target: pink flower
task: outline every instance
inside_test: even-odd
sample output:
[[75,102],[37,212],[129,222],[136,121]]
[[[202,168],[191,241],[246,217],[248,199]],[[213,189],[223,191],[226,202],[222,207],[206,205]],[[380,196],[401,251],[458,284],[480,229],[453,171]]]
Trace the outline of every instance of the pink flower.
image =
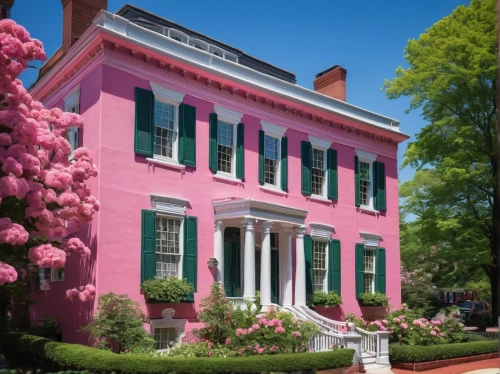
[[254,330],[259,330],[260,328],[261,327],[257,324],[253,324],[252,327],[253,330],[256,331]]
[[400,314],[399,319],[405,319],[406,316],[405,315],[401,315]]
[[12,283],[16,281],[18,277],[18,275],[15,269],[11,266],[5,263],[0,261],[0,286],[1,286],[7,283]]
[[5,176],[0,178],[0,198],[6,198],[4,197],[14,196],[20,199],[24,199],[29,190],[29,185],[25,178],[18,178],[12,175],[8,175],[10,176]]
[[444,337],[446,335],[443,333],[439,333],[440,338],[441,337]]
[[393,320],[395,323],[399,323],[402,321],[398,318],[394,318]]
[[382,326],[380,326],[380,331],[385,331],[386,329],[386,327]]
[[379,327],[383,325],[382,324],[380,321],[377,320],[372,323],[373,324]]
[[50,170],[45,177],[45,184],[50,187],[61,190],[63,190],[73,183],[73,179],[71,174],[66,172],[62,172],[58,170]]
[[251,334],[253,331],[253,330],[250,326],[250,328],[248,328],[247,332],[249,333],[247,334]]
[[385,318],[384,320],[383,318],[382,323],[387,325],[388,323],[388,322]]
[[78,289],[74,288],[66,291],[66,297],[71,301],[78,299],[80,292]]
[[231,339],[227,338],[225,341],[226,346],[227,345],[230,345],[232,343]]
[[208,357],[211,357],[213,354],[213,352],[211,351],[208,352]]
[[291,334],[293,337],[300,337],[301,335],[302,334],[298,331],[292,331]]
[[436,336],[438,334],[434,331],[432,331],[429,333],[433,336]]
[[263,325],[267,325],[267,319],[263,317],[262,317],[258,320],[259,324]]
[[400,327],[403,329],[407,329],[408,327],[409,326],[405,323],[401,323]]
[[422,324],[419,326],[423,329],[424,329],[428,326],[426,324]]
[[454,328],[451,328],[448,330],[453,331],[454,331]]
[[247,350],[250,350],[250,352],[253,348],[250,344],[248,347],[247,345]]
[[11,222],[10,218],[6,217],[2,217],[4,218],[0,218],[0,244],[4,243],[9,244],[14,246],[17,245],[24,245],[27,241],[29,237],[28,233],[23,226]]
[[89,255],[91,252],[89,248],[85,246],[85,244],[78,238],[70,238],[65,244],[63,248],[64,250],[68,252],[72,252],[80,256],[87,255]]
[[278,347],[274,345],[270,348],[270,351],[275,352],[278,350]]
[[434,331],[439,332],[440,332],[440,330],[436,325],[434,328]]
[[413,323],[413,325],[418,326],[422,324],[421,321],[417,320],[414,320]]
[[258,350],[258,354],[262,354],[265,350],[264,348],[259,348]]
[[57,199],[57,203],[62,207],[69,206],[75,206],[79,204],[80,200],[79,196],[74,193],[63,193],[59,195]]
[[281,334],[285,333],[285,329],[283,327],[279,326],[278,325],[275,329],[275,332],[279,334]]
[[66,253],[58,248],[54,247],[50,244],[43,244],[38,246],[30,248],[28,253],[28,257],[32,263],[40,267],[45,268],[59,268],[64,266],[66,261]]

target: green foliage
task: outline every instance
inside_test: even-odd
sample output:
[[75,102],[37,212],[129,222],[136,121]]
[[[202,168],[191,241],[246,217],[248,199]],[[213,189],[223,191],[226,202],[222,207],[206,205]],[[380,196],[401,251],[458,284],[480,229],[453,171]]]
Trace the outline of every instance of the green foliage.
[[370,293],[365,293],[361,294],[361,301],[362,305],[367,306],[389,306],[389,298],[384,294],[377,292],[372,294]]
[[29,334],[47,338],[51,340],[56,340],[60,339],[61,330],[59,325],[57,321],[54,317],[48,317],[44,316],[38,324],[30,326],[28,330]]
[[143,282],[141,289],[146,295],[148,299],[172,303],[178,303],[186,300],[187,296],[193,292],[194,292],[194,288],[192,284],[188,284],[185,279],[179,279],[175,277],[169,277],[165,278],[152,278]]
[[440,306],[440,301],[430,293],[430,282],[426,281],[416,281],[411,283],[402,283],[401,289],[402,301],[407,304],[409,308],[415,311],[419,316],[432,317],[436,314]]
[[348,367],[352,365],[354,350],[350,349],[341,349],[317,353],[291,354],[281,354],[270,356],[212,358],[202,357],[178,358],[159,356],[131,354],[114,354],[108,351],[102,350],[81,345],[52,342],[46,339],[33,336],[12,333],[0,337],[0,343],[5,343],[10,347],[5,354],[9,361],[37,361],[42,363],[43,368],[86,370],[90,372],[145,373],[156,373],[199,374],[252,373],[268,373],[277,372],[290,373],[298,371],[312,371],[320,369]]
[[166,354],[170,357],[179,357],[183,358],[196,357],[233,357],[237,356],[237,352],[232,349],[226,345],[219,345],[213,344],[208,341],[200,341],[193,343],[185,343],[179,344],[174,347]]
[[338,295],[334,292],[325,293],[325,292],[317,290],[318,291],[314,291],[313,296],[313,304],[319,306],[325,306],[325,307],[342,305],[343,302],[341,296]]
[[395,345],[391,344],[389,348],[389,355],[391,362],[419,362],[430,361],[484,354],[498,352],[498,341],[478,341],[474,342],[449,344],[445,344],[437,346],[415,346]]
[[117,295],[113,293],[99,295],[98,302],[97,312],[90,323],[79,331],[84,332],[88,332],[90,341],[94,345],[102,349],[109,349],[116,353],[137,348],[152,347],[155,341],[144,331],[143,324],[148,321],[142,312],[138,303],[131,300],[125,295]]
[[489,313],[484,313],[480,314],[475,314],[471,315],[467,321],[465,321],[465,325],[468,326],[474,326],[479,328],[480,329],[485,329],[486,327],[490,327],[494,325],[492,315]]
[[497,146],[496,113],[496,81],[498,72],[495,0],[472,0],[469,6],[460,6],[450,15],[432,25],[416,40],[410,39],[405,50],[406,68],[398,67],[394,80],[385,82],[384,87],[390,100],[405,96],[411,98],[409,110],[421,109],[423,118],[428,123],[407,147],[402,165],[418,168],[412,180],[404,183],[400,187],[402,220],[412,216],[411,222],[404,222],[401,229],[401,257],[405,267],[430,269],[436,285],[444,287],[456,286],[463,287],[468,282],[487,278],[492,288],[497,284],[495,258],[500,247],[494,243],[495,233],[499,228],[494,226],[493,211],[500,211],[500,200],[496,197],[497,163],[499,159]]

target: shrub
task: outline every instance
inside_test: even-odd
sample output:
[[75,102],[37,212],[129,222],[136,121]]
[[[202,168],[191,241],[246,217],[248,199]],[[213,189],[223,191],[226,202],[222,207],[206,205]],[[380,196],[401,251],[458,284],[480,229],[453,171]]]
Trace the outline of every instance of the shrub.
[[186,280],[173,277],[168,277],[166,278],[152,278],[143,282],[141,289],[146,295],[148,299],[172,303],[178,303],[186,300],[187,296],[193,292],[194,292],[194,288],[192,284],[188,284]]
[[33,336],[12,333],[5,336],[0,336],[0,342],[7,341],[10,348],[5,354],[8,360],[19,359],[23,362],[27,360],[37,360],[42,363],[44,368],[64,370],[69,369],[94,372],[139,373],[156,373],[199,374],[250,373],[257,373],[311,371],[321,369],[347,367],[351,366],[354,353],[353,349],[341,349],[326,352],[297,354],[282,354],[270,356],[211,358],[202,357],[180,358],[131,354],[117,354],[81,345],[52,342],[46,339]]
[[313,304],[317,306],[324,306],[326,307],[342,305],[343,302],[341,296],[338,295],[334,292],[325,293],[325,292],[316,290],[318,291],[314,291],[313,298]]
[[445,344],[437,346],[427,346],[429,347],[417,346],[390,345],[389,354],[391,362],[419,362],[440,360],[458,357],[462,357],[497,352],[498,350],[498,341],[476,341],[476,342]]
[[482,314],[475,314],[471,315],[467,321],[465,323],[466,326],[475,326],[481,329],[492,326],[493,322],[492,314],[488,313],[484,313]]
[[387,307],[389,304],[389,298],[384,294],[377,292],[372,294],[370,293],[365,293],[361,294],[361,302],[363,306],[383,306]]
[[113,293],[99,295],[97,311],[90,323],[78,331],[85,332],[89,332],[90,343],[102,349],[110,349],[116,353],[137,348],[153,347],[154,341],[146,332],[143,327],[143,323],[148,321],[142,312],[138,303],[131,300],[125,295],[117,295]]

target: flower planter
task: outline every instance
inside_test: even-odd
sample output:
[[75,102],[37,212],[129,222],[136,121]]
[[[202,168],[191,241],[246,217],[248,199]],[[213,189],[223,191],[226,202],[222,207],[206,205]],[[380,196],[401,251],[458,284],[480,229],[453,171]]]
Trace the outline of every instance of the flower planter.
[[333,320],[340,321],[344,321],[345,319],[342,309],[340,305],[332,306],[315,305],[312,309],[323,316]]
[[373,321],[379,319],[383,319],[385,316],[387,312],[387,307],[385,306],[365,306],[361,305],[361,308],[362,318],[366,320],[367,321]]
[[162,311],[169,308],[175,311],[173,318],[176,319],[192,319],[197,317],[196,311],[192,302],[171,303],[160,301],[153,299],[147,299],[146,304],[148,312],[148,317],[154,319],[158,318],[162,318]]

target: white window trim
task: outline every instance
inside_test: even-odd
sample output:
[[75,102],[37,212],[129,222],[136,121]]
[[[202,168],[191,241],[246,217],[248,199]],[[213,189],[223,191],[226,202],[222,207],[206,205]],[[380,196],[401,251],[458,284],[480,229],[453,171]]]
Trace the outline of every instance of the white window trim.
[[375,248],[380,246],[380,241],[382,240],[382,236],[381,236],[377,234],[366,232],[362,232],[358,233],[360,234],[362,244],[363,244],[368,247],[375,247]]
[[[57,273],[59,269],[50,269],[51,272],[50,279],[51,282],[61,282],[65,280],[65,273],[64,271],[62,279],[57,279]],[[64,267],[61,269],[65,270]]]
[[267,184],[263,185],[261,185],[259,186],[261,190],[266,191],[277,194],[283,196],[287,196],[288,194],[287,192],[282,190],[276,186]]
[[331,145],[332,142],[323,138],[320,138],[315,136],[309,135],[309,140],[311,144],[314,148],[323,149],[327,150],[328,149],[332,146]]
[[[265,184],[263,185],[269,188],[282,190],[281,189],[281,137],[278,136],[272,133],[268,133],[264,132],[264,144],[265,142],[265,136],[267,136],[271,138],[277,139],[277,143],[278,153],[276,163],[277,161],[277,166],[275,178],[276,184],[263,183]],[[264,154],[265,152],[265,143],[264,145]],[[264,161],[265,159],[265,153],[264,155]],[[265,175],[265,171],[264,169],[264,173]]]
[[[314,241],[326,243],[325,248],[325,272],[323,282],[323,292],[328,293],[328,268],[329,260],[328,256],[329,252],[329,244],[328,239],[321,237],[316,237],[318,238],[313,238],[313,263],[314,261]],[[313,271],[314,273],[314,269],[313,267]]]
[[369,205],[360,205],[360,210],[370,213],[378,214],[380,212],[374,209],[374,197],[373,190],[374,186],[373,173],[373,162],[376,161],[377,155],[372,153],[357,149],[356,150],[356,154],[358,157],[358,163],[362,162],[369,164],[370,179],[369,200]]
[[[311,194],[310,198],[313,200],[319,200],[323,201],[323,200],[331,202],[331,201],[327,199],[327,190],[328,186],[327,183],[328,177],[327,158],[328,156],[327,151],[329,147],[328,148],[324,148],[317,146],[312,145],[312,149],[316,149],[322,151],[323,151],[324,155],[323,154],[324,166],[323,164],[324,175],[322,189],[322,193],[321,195],[315,194]],[[314,155],[312,153],[311,158],[312,164],[314,159]],[[312,178],[312,165],[311,167],[311,178]],[[311,179],[311,183],[312,183],[312,179]]]
[[[214,176],[215,179],[220,179],[227,180],[235,182],[242,182],[241,179],[236,178],[236,159],[237,137],[237,125],[239,121],[236,123],[227,121],[226,119],[221,118],[218,116],[217,120],[228,124],[232,125],[233,129],[233,142],[232,147],[233,151],[231,157],[231,173],[223,172],[218,170]],[[217,161],[218,164],[218,158]],[[218,147],[218,142],[217,145]]]
[[[375,286],[376,268],[376,247],[370,246],[365,245],[365,252],[367,249],[373,251],[373,271],[369,274],[373,274],[372,285],[372,293],[373,295],[376,291],[375,290]],[[366,271],[363,272],[366,274]]]
[[[175,139],[172,145],[172,156],[171,158],[153,153],[153,158],[148,158],[148,161],[152,162],[158,160],[158,164],[174,167],[180,165],[178,161],[178,151],[179,129],[179,106],[183,101],[185,94],[181,92],[164,87],[153,82],[149,82],[154,95],[154,100],[163,103],[174,106],[174,123]],[[153,115],[153,127],[156,127],[155,120],[155,115]],[[179,167],[179,169],[185,169],[185,167]]]
[[273,124],[269,122],[261,120],[261,122],[262,130],[267,134],[271,136],[278,137],[280,138],[283,137],[287,129],[288,128],[279,125]]
[[314,240],[329,240],[334,232],[334,227],[330,225],[319,223],[311,223],[309,224],[310,228],[311,236]]
[[80,86],[77,86],[69,93],[63,98],[64,106],[64,110],[67,111],[74,107],[78,107],[77,113],[79,113],[80,95]]
[[[177,337],[176,344],[180,343],[185,334],[184,332],[185,330],[186,319],[173,319],[173,315],[175,314],[175,310],[170,308],[162,310],[162,319],[150,319],[150,332],[154,339],[155,329],[158,328],[175,328],[177,331]],[[166,351],[164,350],[158,350],[161,351]]]
[[232,110],[221,106],[216,104],[214,104],[214,111],[217,115],[218,119],[219,120],[235,125],[236,125],[241,122],[242,116],[243,118],[243,113]]
[[272,189],[276,189],[281,191],[281,150],[281,139],[283,138],[287,128],[283,126],[278,125],[265,121],[261,120],[261,126],[265,136],[269,136],[278,140],[278,149],[277,162],[278,166],[276,172],[276,185],[265,183],[264,186]]
[[[157,212],[155,219],[155,236],[156,234],[156,218],[164,218],[169,219],[176,220],[180,221],[179,228],[179,262],[177,278],[181,280],[183,279],[183,268],[182,263],[183,265],[184,249],[184,220],[181,216],[173,214],[168,214],[160,212]],[[156,241],[155,243],[155,265],[156,263]],[[155,277],[156,275],[156,267],[155,269]]]
[[168,196],[152,194],[151,197],[151,208],[158,213],[163,214],[170,216],[179,218],[183,218],[186,214],[186,209],[190,201],[182,199]]

